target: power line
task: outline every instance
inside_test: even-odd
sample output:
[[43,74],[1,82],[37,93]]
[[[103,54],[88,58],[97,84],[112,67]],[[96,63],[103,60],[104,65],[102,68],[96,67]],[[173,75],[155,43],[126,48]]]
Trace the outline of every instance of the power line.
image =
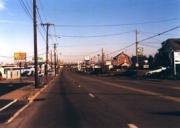
[[[55,26],[53,26],[54,30],[54,34],[57,35],[56,29]],[[56,42],[57,44],[57,38],[61,38],[56,36],[55,35]]]
[[154,35],[146,38],[139,41],[137,42],[142,42],[156,37],[159,36],[163,35],[164,34],[174,30],[180,28],[180,24],[179,26],[177,26],[162,32]]
[[[142,34],[147,35],[153,34],[157,34],[158,33],[152,32],[147,32],[141,31]],[[180,36],[177,34],[165,34],[163,35],[176,36]]]
[[[37,8],[37,11],[38,17],[40,21],[40,23],[43,23],[43,21],[39,11],[39,8]],[[43,26],[41,26],[44,31],[46,31],[45,27]]]
[[31,13],[25,3],[24,0],[18,0],[22,8],[28,17],[32,20],[33,20],[32,14]]
[[45,21],[47,21],[47,17],[44,15],[43,10],[44,9],[43,2],[41,0],[37,1],[39,2],[39,5],[42,13],[42,17],[43,17]]
[[131,43],[131,44],[124,47],[120,49],[114,51],[108,54],[109,55],[110,55],[123,50],[128,48],[134,45],[135,45],[135,43]]
[[[25,3],[24,0],[19,0],[19,2],[22,8],[28,17],[32,20],[33,20],[33,19],[30,9],[31,11],[31,8],[27,1]],[[45,40],[45,38],[40,29],[38,25],[38,30],[43,40]],[[38,7],[36,7],[40,21],[41,21],[41,17],[39,12],[37,8]]]
[[66,28],[71,27],[79,28],[94,27],[112,27],[127,26],[136,25],[151,24],[160,23],[174,21],[180,20],[180,18],[172,18],[170,19],[159,20],[149,21],[139,22],[129,23],[115,24],[111,24],[97,25],[56,25],[56,27],[68,27]]
[[125,34],[131,33],[134,31],[127,31],[129,32],[116,33],[112,34],[108,34],[96,35],[89,35],[85,36],[79,35],[52,35],[50,36],[61,37],[76,38],[91,38],[102,37],[106,37],[119,36]]
[[[179,26],[174,27],[160,33],[154,35],[146,38],[139,41],[138,42],[142,44],[142,42],[143,42],[150,39],[154,38],[158,36],[160,36],[164,34],[174,30],[180,28],[180,24]],[[125,47],[118,50],[114,51],[110,53],[109,52],[109,56],[111,54],[113,54],[117,52],[121,51],[130,47],[134,45],[134,44],[137,42],[133,43],[129,45],[125,46]]]
[[140,44],[143,46],[152,48],[156,49],[160,48],[155,46],[144,44]]

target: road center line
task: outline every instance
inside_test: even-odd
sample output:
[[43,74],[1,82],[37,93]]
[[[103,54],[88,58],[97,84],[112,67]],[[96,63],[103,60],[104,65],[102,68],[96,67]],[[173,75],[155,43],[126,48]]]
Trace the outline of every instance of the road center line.
[[89,93],[89,96],[93,98],[95,98],[95,95],[91,93]]
[[128,124],[128,127],[131,128],[139,128],[134,124]]
[[16,102],[17,102],[17,99],[14,100],[5,106],[0,109],[0,112],[4,110]]
[[[130,87],[114,83],[113,83],[106,81],[99,80],[91,78],[88,78],[88,80],[90,80],[102,83],[109,86],[120,88],[128,90],[135,92],[142,93],[143,94],[155,96],[159,96],[159,97],[164,99],[169,100],[180,103],[180,98],[172,96],[167,96],[160,93],[150,91],[136,88],[132,87]],[[84,77],[80,77],[85,79],[87,78]]]

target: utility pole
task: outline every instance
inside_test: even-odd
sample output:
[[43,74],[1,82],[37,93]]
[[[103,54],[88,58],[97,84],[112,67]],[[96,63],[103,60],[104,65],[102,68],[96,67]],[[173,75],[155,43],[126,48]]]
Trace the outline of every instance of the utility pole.
[[56,43],[54,43],[54,63],[55,75],[56,77],[57,71],[57,61],[56,58],[57,60],[56,53],[57,51],[56,50],[57,46],[56,48]]
[[104,51],[102,47],[102,67],[104,64]]
[[56,61],[57,69],[56,70],[58,75],[59,71],[59,56],[57,52],[56,53],[56,59],[57,57]]
[[49,35],[49,27],[54,24],[47,23],[43,23],[40,25],[45,26],[46,26],[46,58],[45,71],[46,82],[48,82],[48,65],[49,61],[48,57],[49,53],[49,37],[48,39]]
[[100,54],[97,54],[98,58],[98,65],[100,65]]
[[36,17],[37,19],[36,14],[36,10],[37,6],[36,8],[37,4],[36,6],[36,0],[33,0],[33,26],[34,40],[34,63],[35,73],[34,77],[35,83],[35,88],[39,87],[38,86],[38,60],[37,57],[38,59],[37,50],[37,21]]
[[104,72],[104,51],[102,47],[102,63],[101,64],[102,72]]
[[51,71],[53,69],[53,65],[52,54],[52,49],[51,51],[50,57],[51,61]]
[[138,70],[139,65],[138,58],[138,36],[137,38],[138,33],[137,28],[135,32],[136,34],[136,66]]

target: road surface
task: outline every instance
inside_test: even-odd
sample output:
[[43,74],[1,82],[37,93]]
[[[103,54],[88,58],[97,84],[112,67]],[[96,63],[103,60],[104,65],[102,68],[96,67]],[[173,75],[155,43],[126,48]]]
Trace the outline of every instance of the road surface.
[[15,90],[26,86],[31,84],[33,83],[23,82],[17,82],[15,83],[8,82],[4,83],[0,83],[0,96],[4,95],[5,94]]
[[143,80],[120,80],[112,78],[92,76],[74,73],[70,71],[64,70],[61,74],[33,103],[10,124],[3,124],[2,127],[13,128],[180,128],[180,85],[178,81],[165,81]]

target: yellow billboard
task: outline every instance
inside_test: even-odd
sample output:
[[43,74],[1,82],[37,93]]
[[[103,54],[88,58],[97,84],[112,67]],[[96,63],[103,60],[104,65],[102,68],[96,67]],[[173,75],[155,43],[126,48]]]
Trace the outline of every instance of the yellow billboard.
[[24,52],[15,52],[14,55],[14,60],[26,60],[26,53]]

